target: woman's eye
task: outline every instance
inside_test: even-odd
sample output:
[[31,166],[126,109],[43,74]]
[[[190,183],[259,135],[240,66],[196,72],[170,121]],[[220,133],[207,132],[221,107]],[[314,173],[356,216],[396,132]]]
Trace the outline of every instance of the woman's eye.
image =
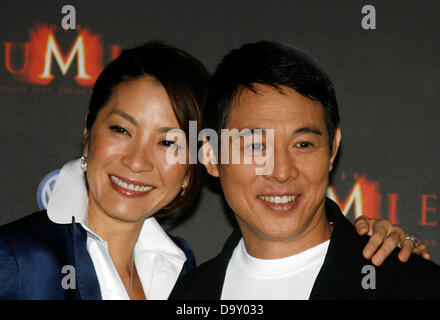
[[168,146],[173,146],[178,149],[180,149],[180,147],[176,142],[176,141],[167,140],[163,140],[159,143],[163,145],[163,146],[170,147]]
[[110,129],[111,130],[117,133],[121,134],[125,134],[129,135],[128,131],[125,129],[119,126],[111,126]]

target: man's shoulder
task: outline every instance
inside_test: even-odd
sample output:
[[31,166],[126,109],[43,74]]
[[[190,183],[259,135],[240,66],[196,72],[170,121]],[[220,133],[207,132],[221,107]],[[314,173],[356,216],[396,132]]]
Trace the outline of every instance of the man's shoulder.
[[440,266],[434,262],[426,260],[418,255],[412,254],[407,262],[401,262],[398,258],[399,249],[395,249],[377,270],[377,288],[380,289],[382,287],[392,289],[395,298],[400,299],[440,299]]
[[205,299],[216,300],[220,299],[226,271],[230,258],[234,249],[241,238],[241,234],[238,230],[234,230],[227,240],[221,252],[216,256],[197,267],[178,280],[170,296],[170,300],[201,300]]
[[178,280],[170,296],[169,300],[190,300],[213,299],[218,299],[212,295],[218,290],[219,282],[223,283],[223,271],[221,267],[222,263],[221,254],[203,263],[190,271]]
[[401,262],[398,258],[400,249],[396,248],[385,260],[381,266],[375,266],[370,259],[366,259],[363,255],[363,250],[369,239],[369,236],[359,236],[351,222],[337,209],[330,208],[333,212],[335,225],[325,260],[314,286],[311,297],[313,299],[440,299],[439,289],[440,285],[440,267],[436,264],[413,254],[407,262]]

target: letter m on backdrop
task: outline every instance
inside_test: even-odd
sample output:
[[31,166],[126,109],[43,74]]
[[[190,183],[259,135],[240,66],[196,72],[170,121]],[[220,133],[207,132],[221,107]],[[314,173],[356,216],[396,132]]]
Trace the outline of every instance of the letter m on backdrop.
[[49,26],[42,25],[38,25],[34,30],[30,30],[29,56],[29,68],[20,74],[21,78],[27,82],[40,85],[47,85],[52,82],[55,77],[53,72],[58,68],[63,76],[67,76],[70,69],[74,67],[76,61],[76,74],[74,78],[77,83],[83,86],[92,86],[97,78],[102,69],[103,49],[101,44],[100,35],[92,34],[85,27],[79,31],[73,31],[58,33],[58,38],[67,36],[76,35],[66,55],[64,54],[59,45],[54,33]]
[[40,78],[45,79],[53,79],[54,77],[51,72],[52,66],[52,55],[57,63],[63,75],[66,75],[73,61],[75,56],[77,56],[77,73],[76,78],[87,80],[92,78],[86,73],[85,64],[85,53],[84,40],[82,35],[79,35],[76,40],[69,52],[65,58],[60,51],[59,47],[53,35],[51,33],[48,38],[46,52],[44,62],[44,69],[43,73],[39,75]]
[[380,218],[381,197],[378,188],[378,183],[368,181],[366,177],[359,177],[355,182],[344,201],[342,201],[338,195],[334,186],[329,186],[327,190],[327,197],[336,202],[345,216],[347,216],[353,207],[354,213],[354,218],[364,215],[373,218]]

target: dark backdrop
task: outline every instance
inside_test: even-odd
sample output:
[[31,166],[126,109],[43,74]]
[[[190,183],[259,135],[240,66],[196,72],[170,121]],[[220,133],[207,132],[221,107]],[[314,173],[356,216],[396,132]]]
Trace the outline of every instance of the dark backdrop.
[[[439,158],[440,115],[438,99],[440,81],[439,70],[440,1],[278,1],[165,1],[24,1],[4,1],[0,6],[0,164],[0,225],[38,210],[37,190],[44,177],[71,159],[79,156],[83,122],[91,87],[78,84],[75,80],[78,56],[64,76],[54,61],[51,69],[54,79],[48,84],[37,84],[30,75],[37,49],[31,49],[26,66],[26,43],[37,44],[30,37],[44,26],[51,26],[61,52],[66,56],[80,31],[87,27],[90,34],[99,36],[98,42],[103,49],[102,66],[111,60],[113,50],[135,46],[151,39],[160,39],[188,51],[202,60],[212,72],[224,53],[246,42],[266,39],[293,45],[309,53],[323,66],[334,82],[340,106],[343,135],[342,151],[333,182],[337,198],[350,218],[362,212],[367,215],[390,219],[421,239],[432,250],[434,262],[440,263],[439,241],[440,181]],[[165,222],[165,226],[186,239],[195,250],[199,264],[219,252],[231,228],[220,194],[205,186],[191,213],[177,225],[172,221]],[[66,4],[75,5],[79,30],[61,31],[61,7]],[[364,30],[361,25],[363,5],[372,4],[376,10],[376,30]],[[49,183],[43,191],[43,197],[53,185]],[[39,44],[45,46],[40,37]]]

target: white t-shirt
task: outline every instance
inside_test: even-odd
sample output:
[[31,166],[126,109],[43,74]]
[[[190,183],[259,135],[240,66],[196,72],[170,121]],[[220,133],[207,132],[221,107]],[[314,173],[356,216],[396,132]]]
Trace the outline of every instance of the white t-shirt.
[[330,239],[316,246],[295,255],[279,259],[261,259],[255,258],[249,255],[246,250],[243,239],[241,239],[234,251],[228,265],[221,298],[223,300],[308,300],[317,276],[323,264],[328,248]]

